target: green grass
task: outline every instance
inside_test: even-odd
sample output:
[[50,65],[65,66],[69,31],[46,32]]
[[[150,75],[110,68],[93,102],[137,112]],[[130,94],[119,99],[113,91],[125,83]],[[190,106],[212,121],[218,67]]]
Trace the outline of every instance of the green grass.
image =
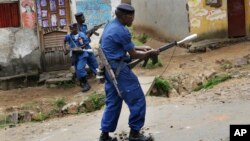
[[131,34],[132,40],[135,45],[136,46],[140,46],[146,43],[148,38],[150,37],[146,34],[145,33],[141,34],[137,34],[134,32],[134,28],[132,27],[130,27],[128,28]]
[[147,34],[143,33],[144,34],[140,34],[134,37],[137,39],[139,39],[137,40],[144,44],[145,43],[146,43],[149,36]]
[[234,66],[230,63],[225,63],[221,65],[222,69],[225,70],[230,69]]
[[103,105],[104,107],[105,103],[105,95],[101,94],[98,94],[95,92],[89,96],[88,99],[93,103],[94,109],[94,110],[98,110],[102,108]]
[[55,85],[58,87],[56,88],[71,88],[75,86],[75,83],[72,81],[61,81],[59,83],[58,81]]
[[135,46],[140,46],[144,44],[142,43],[138,40],[134,38],[132,40]]
[[66,105],[65,99],[63,98],[58,98],[54,101],[54,105],[56,109],[60,109],[64,106]]
[[8,126],[8,124],[9,126],[11,122],[10,117],[9,117],[5,115],[0,115],[0,128],[4,128]]
[[157,77],[155,83],[156,88],[166,94],[168,94],[170,91],[172,87],[171,86],[169,82],[161,77]]
[[47,116],[46,115],[46,114],[42,112],[40,112],[36,114],[33,119],[35,121],[43,121],[49,117]]
[[161,67],[163,66],[160,60],[159,59],[158,57],[158,62],[155,64],[153,64],[151,59],[149,59],[146,66],[144,67],[147,69],[152,69],[156,68]]
[[214,87],[214,86],[227,80],[232,78],[230,75],[226,74],[223,75],[215,76],[207,81],[207,82],[201,85],[197,86],[194,90],[194,91],[198,91],[202,89],[210,89]]

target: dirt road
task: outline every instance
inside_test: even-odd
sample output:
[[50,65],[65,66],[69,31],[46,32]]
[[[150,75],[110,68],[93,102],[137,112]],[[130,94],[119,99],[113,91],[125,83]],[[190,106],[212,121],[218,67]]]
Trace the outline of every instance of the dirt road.
[[[248,65],[236,71],[244,71],[244,77],[235,78],[220,84],[209,90],[203,90],[186,95],[182,95],[174,98],[167,98],[147,97],[148,108],[147,111],[146,132],[152,133],[155,137],[156,141],[164,141],[167,139],[171,141],[179,141],[183,140],[190,141],[227,141],[229,134],[229,124],[249,124],[250,112],[250,70]],[[18,127],[4,129],[0,129],[0,139],[4,141],[81,141],[95,141],[99,135],[99,127],[102,110],[94,113],[49,120],[41,123],[32,123],[22,124]],[[250,42],[244,42],[238,44],[211,51],[206,53],[194,54],[187,53],[185,49],[181,48],[176,48],[172,61],[163,76],[169,76],[177,74],[186,73],[192,75],[197,75],[207,70],[213,70],[222,71],[216,62],[219,60],[233,60],[239,57],[245,56],[250,54]],[[46,99],[50,99],[62,95],[70,99],[79,99],[78,95],[82,95],[79,88],[73,88],[65,90],[61,89],[56,89],[52,90],[44,87],[21,89],[7,91],[0,91],[0,102],[1,110],[9,106],[20,105],[31,101],[35,102],[46,103]],[[128,112],[125,105],[122,113],[117,132],[128,131],[127,120]],[[165,67],[149,70],[137,68],[134,71],[139,75],[155,76],[163,72]],[[164,67],[168,64],[175,48],[173,48],[159,55]],[[163,43],[152,40],[147,43],[155,48],[161,46]],[[91,83],[97,88],[103,88],[92,81]],[[94,91],[93,88],[90,93]]]
[[[199,96],[192,95],[182,98],[178,98],[166,99],[154,97],[147,97],[148,107],[145,128],[145,134],[151,133],[155,137],[155,141],[166,141],[166,139],[170,141],[180,141],[184,140],[189,141],[229,141],[229,124],[249,124],[250,110],[249,111],[250,103],[250,80],[246,83],[239,83],[235,85],[229,85],[226,89],[229,90],[221,95],[215,93],[211,94],[213,92],[217,91],[221,88],[217,86],[214,90],[203,92],[203,94]],[[102,114],[102,110],[94,113],[68,117],[59,119],[55,119],[40,123],[32,123],[20,125],[19,127],[5,129],[0,131],[0,138],[4,141],[97,141],[100,131],[98,130],[100,126],[100,121]],[[127,124],[127,118],[129,114],[128,110],[125,105],[118,125],[117,134],[130,131]],[[226,98],[229,94],[231,98]]]

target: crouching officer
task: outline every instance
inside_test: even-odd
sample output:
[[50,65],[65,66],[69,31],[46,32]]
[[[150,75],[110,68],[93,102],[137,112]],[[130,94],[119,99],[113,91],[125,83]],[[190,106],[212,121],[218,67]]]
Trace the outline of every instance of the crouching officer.
[[85,69],[86,64],[89,57],[89,52],[85,51],[82,50],[85,49],[90,49],[89,42],[88,38],[84,33],[78,32],[78,28],[77,23],[74,23],[70,25],[70,34],[68,34],[65,36],[64,43],[64,48],[67,42],[70,48],[70,55],[72,60],[71,61],[74,66],[75,66],[76,74],[77,77],[80,82],[80,86],[82,87],[82,92],[86,92],[87,91],[91,88],[87,80],[87,73]]
[[144,126],[146,109],[146,104],[145,97],[137,77],[128,66],[127,57],[126,55],[128,51],[130,57],[133,59],[138,59],[143,58],[149,56],[157,56],[160,52],[157,50],[151,50],[144,52],[139,52],[135,50],[133,42],[131,40],[131,35],[129,31],[125,26],[131,26],[134,19],[134,14],[135,10],[131,5],[122,3],[117,7],[115,12],[116,18],[107,25],[104,30],[101,40],[101,48],[109,63],[113,71],[116,72],[116,79],[118,83],[119,90],[121,93],[121,97],[119,96],[117,91],[106,71],[105,72],[105,80],[106,106],[103,115],[101,123],[101,130],[102,132],[100,136],[99,141],[116,141],[117,139],[109,136],[109,132],[115,132],[122,107],[123,99],[128,106],[130,111],[129,122],[130,131],[129,136],[129,141],[152,141],[151,137],[147,137],[140,133],[141,128]]
[[[81,12],[79,12],[75,14],[75,18],[77,22],[78,28],[78,32],[82,32],[89,37],[88,38],[89,43],[91,42],[90,38],[92,35],[92,33],[87,33],[88,28],[86,24],[85,23],[85,17],[83,13]],[[95,75],[96,75],[98,66],[98,63],[94,54],[95,53],[91,53],[90,55],[89,53],[89,56],[87,60],[87,63],[90,68]]]

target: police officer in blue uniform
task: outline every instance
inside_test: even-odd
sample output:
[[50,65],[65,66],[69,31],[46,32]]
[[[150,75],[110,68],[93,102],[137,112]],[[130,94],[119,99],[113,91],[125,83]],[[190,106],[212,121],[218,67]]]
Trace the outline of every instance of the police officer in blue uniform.
[[66,35],[64,41],[64,46],[65,46],[67,42],[69,46],[71,51],[70,50],[70,55],[74,65],[75,66],[76,74],[77,77],[80,82],[80,86],[82,87],[82,91],[85,92],[89,90],[91,88],[87,80],[87,73],[85,69],[86,64],[88,59],[89,59],[90,53],[86,51],[82,51],[83,47],[85,49],[90,49],[88,37],[83,33],[82,32],[78,32],[77,23],[74,23],[70,25],[70,29],[71,33]]
[[131,35],[129,31],[125,26],[131,26],[134,19],[134,14],[135,10],[131,5],[122,3],[117,7],[115,12],[116,18],[108,24],[106,26],[103,33],[101,40],[101,47],[113,71],[115,72],[120,71],[116,74],[116,78],[118,82],[119,91],[121,92],[121,98],[118,94],[106,71],[105,74],[106,81],[105,82],[106,104],[101,123],[101,130],[102,132],[100,136],[99,141],[116,141],[117,139],[109,136],[109,132],[115,132],[122,107],[123,99],[128,106],[130,111],[129,122],[130,131],[129,136],[129,141],[150,141],[152,138],[140,134],[140,129],[144,126],[146,109],[146,104],[145,97],[137,77],[128,66],[128,61],[130,60],[126,54],[129,53],[130,58],[134,59],[138,59],[143,58],[149,56],[157,56],[160,52],[157,50],[151,50],[144,52],[140,52],[135,50],[133,42],[131,40]]
[[[90,38],[92,35],[92,33],[87,33],[87,29],[88,30],[86,23],[85,25],[85,17],[83,13],[81,12],[79,12],[75,14],[75,18],[77,22],[78,26],[78,30],[79,32],[83,32],[84,34],[88,36],[88,41],[91,42]],[[88,59],[87,58],[87,63],[90,68],[95,75],[97,73],[98,63],[94,54],[95,53],[90,53]]]

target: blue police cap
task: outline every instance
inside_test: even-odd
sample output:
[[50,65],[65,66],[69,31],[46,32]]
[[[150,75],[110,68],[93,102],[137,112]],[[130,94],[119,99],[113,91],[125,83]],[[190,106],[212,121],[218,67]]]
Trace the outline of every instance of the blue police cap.
[[122,3],[118,5],[116,9],[127,14],[133,14],[135,11],[134,7],[129,4],[125,3]]
[[77,23],[73,23],[69,25],[70,29],[77,28],[78,24]]
[[75,17],[83,16],[83,12],[79,12],[75,14]]

